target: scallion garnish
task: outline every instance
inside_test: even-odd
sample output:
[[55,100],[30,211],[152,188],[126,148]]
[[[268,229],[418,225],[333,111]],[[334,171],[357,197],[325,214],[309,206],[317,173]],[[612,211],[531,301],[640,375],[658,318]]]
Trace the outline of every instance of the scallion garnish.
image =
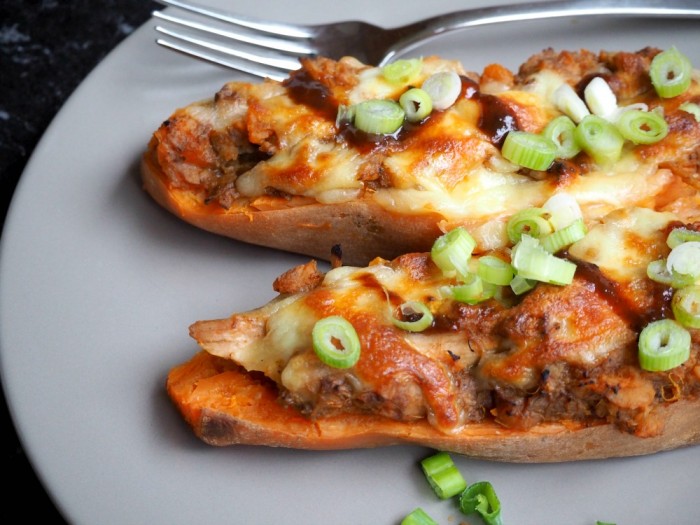
[[335,368],[350,368],[359,361],[361,350],[358,335],[351,323],[341,316],[330,316],[316,322],[312,331],[312,342],[315,353],[323,363]]
[[560,111],[571,118],[577,125],[585,117],[591,113],[586,104],[569,84],[563,82],[553,93],[553,102]]
[[456,274],[463,277],[468,274],[468,264],[477,241],[462,227],[458,227],[439,237],[434,243],[431,250],[431,260],[446,274],[451,275]]
[[418,122],[426,118],[431,113],[433,108],[432,101],[428,93],[424,90],[420,88],[411,88],[402,94],[399,99],[399,103],[404,111],[408,121],[413,122]]
[[659,141],[668,135],[668,125],[663,116],[653,111],[629,110],[622,113],[616,123],[617,129],[624,138],[636,144],[651,144]]
[[560,115],[548,123],[542,133],[542,135],[551,140],[556,145],[556,154],[555,158],[568,159],[572,158],[580,152],[581,148],[576,141],[574,133],[576,125],[572,119],[566,115]]
[[523,234],[519,243],[513,248],[511,264],[522,278],[559,285],[567,285],[572,283],[576,269],[576,265],[569,261],[557,257],[545,250],[541,245],[538,240],[528,235]]
[[425,304],[419,301],[407,301],[399,306],[400,318],[392,316],[392,323],[396,326],[404,330],[412,332],[420,332],[431,326],[434,318],[433,314]]
[[565,192],[558,192],[548,198],[546,202],[542,205],[542,209],[549,213],[549,221],[554,229],[561,229],[580,219],[583,219],[583,214],[579,205],[575,198],[571,195]]
[[648,324],[640,333],[638,344],[638,355],[641,368],[648,371],[666,371],[681,365],[689,358],[691,342],[690,333],[678,323],[670,319],[662,319]]
[[372,99],[361,102],[354,106],[354,124],[356,128],[367,133],[374,134],[391,134],[396,132],[403,125],[405,114],[399,103],[389,100]]
[[502,525],[501,510],[500,502],[491,483],[486,481],[471,484],[460,496],[459,503],[460,511],[466,515],[474,513],[478,513],[487,525]]
[[422,66],[422,61],[419,57],[414,59],[401,59],[382,67],[382,74],[387,81],[393,84],[404,85],[408,84],[420,73]]
[[511,243],[516,244],[520,241],[522,235],[527,234],[535,238],[540,238],[552,233],[553,227],[549,220],[549,212],[543,208],[531,207],[519,211],[512,215],[508,221],[506,227],[507,234]]
[[454,104],[462,89],[461,80],[458,74],[453,71],[442,71],[433,74],[424,81],[421,87],[431,97],[433,108],[439,110],[443,110],[448,108]]
[[514,276],[514,270],[511,264],[493,255],[486,255],[478,259],[477,275],[486,283],[501,286],[509,285]]
[[515,275],[510,284],[511,289],[515,295],[521,295],[533,289],[536,285],[537,281],[525,278],[519,275]]
[[617,108],[617,99],[609,84],[601,77],[595,77],[587,84],[584,90],[584,99],[589,109],[593,114],[601,117],[607,119],[614,114]]
[[444,452],[438,452],[438,453],[422,460],[421,466],[428,482],[440,499],[448,499],[464,491],[467,486],[466,482],[454,463],[450,455]]
[[675,291],[671,303],[672,310],[675,318],[682,326],[696,329],[700,328],[700,286],[687,286]]
[[660,260],[651,261],[647,266],[647,276],[652,280],[659,283],[670,286],[673,281],[673,277],[667,268],[665,259],[658,259]]
[[680,279],[689,283],[693,283],[700,278],[700,242],[696,241],[690,241],[679,244],[671,250],[666,260],[667,271],[675,278]]
[[692,79],[692,65],[689,59],[674,46],[658,54],[654,57],[651,63],[649,72],[652,83],[658,95],[663,98],[671,98],[679,95],[685,92],[690,86]]
[[597,163],[601,165],[607,165],[616,162],[620,157],[624,143],[624,139],[614,125],[598,115],[588,115],[578,124],[575,133],[576,141],[587,154]]
[[692,230],[683,227],[679,227],[672,230],[667,237],[667,245],[672,249],[685,242],[694,241],[700,241],[700,231]]
[[684,111],[693,115],[696,121],[700,122],[700,104],[695,103],[691,102],[683,102],[679,107],[680,110]]
[[401,521],[401,525],[438,525],[438,523],[431,518],[422,508],[418,507],[409,514]]
[[552,140],[545,136],[523,131],[510,131],[506,136],[501,152],[504,158],[514,163],[527,168],[539,171],[543,171],[549,168],[549,167],[556,157],[557,147]]

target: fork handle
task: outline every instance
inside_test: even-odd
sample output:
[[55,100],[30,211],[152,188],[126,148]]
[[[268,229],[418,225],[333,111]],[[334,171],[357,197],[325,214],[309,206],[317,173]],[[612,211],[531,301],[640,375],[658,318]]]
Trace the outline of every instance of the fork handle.
[[400,51],[401,54],[445,33],[467,28],[498,23],[568,17],[598,16],[605,15],[647,17],[690,18],[700,18],[700,5],[698,0],[557,0],[518,4],[492,6],[455,12],[437,16],[397,29],[406,36],[390,47],[378,65],[389,63]]

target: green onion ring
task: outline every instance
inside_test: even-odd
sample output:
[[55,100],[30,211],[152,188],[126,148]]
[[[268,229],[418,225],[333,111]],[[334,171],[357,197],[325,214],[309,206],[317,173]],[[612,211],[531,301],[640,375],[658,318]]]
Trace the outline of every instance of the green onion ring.
[[557,257],[546,251],[541,245],[538,240],[528,235],[523,235],[519,243],[512,250],[512,264],[518,275],[526,279],[560,285],[567,285],[572,283],[576,269],[576,264]]
[[496,285],[502,286],[509,285],[514,276],[514,270],[511,264],[496,256],[490,255],[486,255],[478,259],[478,263],[477,274],[484,282]]
[[466,515],[474,513],[478,513],[487,525],[502,525],[501,508],[500,502],[491,483],[486,481],[471,484],[461,495],[459,499],[459,507],[461,512]]
[[597,163],[601,165],[608,165],[617,161],[620,157],[624,143],[624,139],[615,126],[603,118],[596,115],[587,115],[577,126],[575,132],[575,137],[577,142],[586,153]]
[[543,248],[550,253],[556,253],[585,237],[587,230],[583,219],[578,219],[567,226],[541,238],[540,241]]
[[421,466],[428,482],[440,499],[448,499],[464,491],[467,486],[466,482],[454,463],[450,455],[445,452],[438,452],[438,453],[426,458],[421,461]]
[[629,110],[623,112],[616,123],[617,129],[624,138],[636,144],[653,144],[663,139],[668,133],[668,125],[664,118],[655,111]]
[[547,137],[540,135],[522,131],[511,131],[507,134],[502,147],[502,154],[504,158],[520,166],[534,170],[541,171],[547,170],[554,160],[557,152],[557,147],[554,142]]
[[459,75],[453,71],[442,71],[433,74],[424,81],[421,88],[428,93],[432,101],[433,108],[437,110],[445,110],[454,104],[462,90],[462,84]]
[[397,102],[390,100],[373,99],[364,101],[355,105],[354,125],[358,129],[367,133],[374,134],[392,134],[399,130],[403,123],[406,114]]
[[357,333],[351,323],[341,316],[330,316],[317,321],[312,330],[312,342],[314,351],[321,361],[332,367],[344,369],[349,368],[356,364],[360,357],[360,343]]
[[691,343],[690,333],[677,322],[670,319],[662,319],[648,324],[640,333],[638,345],[638,353],[640,365],[645,371],[666,371],[681,365],[689,358]]
[[667,271],[673,275],[677,275],[681,278],[686,278],[693,281],[700,279],[700,242],[696,241],[689,241],[680,244],[671,250],[667,258]]
[[420,88],[411,88],[402,94],[399,99],[399,103],[406,115],[406,119],[410,122],[419,122],[427,117],[431,113],[433,108],[431,99],[427,92]]
[[581,148],[576,141],[574,133],[576,125],[572,119],[565,115],[560,115],[548,123],[541,134],[551,140],[556,145],[556,153],[555,158],[568,159],[572,158],[580,152]]
[[679,227],[673,229],[669,234],[667,238],[667,245],[672,249],[685,242],[694,241],[700,241],[700,231],[693,230],[683,227]]
[[672,310],[676,320],[683,326],[696,329],[700,328],[700,286],[687,286],[676,291],[673,296],[671,303]]
[[536,285],[538,281],[527,279],[519,275],[515,275],[510,283],[510,287],[514,294],[519,296],[533,289]]
[[658,95],[663,98],[671,98],[679,95],[685,92],[690,86],[692,79],[692,65],[689,59],[674,46],[656,55],[652,60],[649,73],[652,83]]
[[434,318],[432,313],[428,307],[423,303],[419,301],[407,301],[399,306],[400,318],[392,316],[391,320],[394,325],[404,330],[412,332],[421,332],[431,326]]
[[422,66],[422,61],[419,57],[412,59],[401,59],[382,67],[382,74],[387,81],[393,84],[404,85],[408,84],[420,73]]
[[450,275],[455,273],[460,276],[466,276],[468,273],[468,264],[477,241],[462,227],[458,227],[439,237],[434,243],[431,249],[431,260],[441,269],[444,274]]
[[535,238],[539,238],[548,235],[554,230],[549,220],[549,212],[543,208],[533,207],[521,210],[512,215],[508,221],[506,227],[507,234],[511,243],[515,244],[519,242],[523,234],[527,234]]
[[438,523],[431,518],[422,508],[418,507],[409,514],[401,521],[401,525],[438,525]]
[[679,107],[679,109],[685,112],[692,114],[695,118],[696,121],[700,122],[700,104],[691,102],[683,102]]

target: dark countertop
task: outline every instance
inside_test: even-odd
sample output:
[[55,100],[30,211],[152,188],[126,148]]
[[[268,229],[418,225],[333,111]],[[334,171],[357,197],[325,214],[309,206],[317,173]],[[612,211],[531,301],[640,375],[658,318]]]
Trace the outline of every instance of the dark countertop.
[[[42,0],[4,0],[0,4],[0,109],[0,218],[3,222],[15,187],[34,148],[52,119],[67,98],[93,68],[122,40],[147,20],[157,4],[147,0]],[[55,524],[66,523],[47,495],[33,471],[14,429],[4,397],[0,391],[3,442],[6,471],[5,479],[10,482],[10,493],[5,495],[5,501],[29,501],[27,509],[46,523]]]

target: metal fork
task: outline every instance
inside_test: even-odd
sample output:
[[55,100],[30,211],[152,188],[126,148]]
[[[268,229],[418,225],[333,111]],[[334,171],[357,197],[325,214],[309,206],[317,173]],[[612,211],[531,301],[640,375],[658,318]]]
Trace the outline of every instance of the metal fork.
[[281,80],[300,67],[299,57],[318,55],[336,59],[346,56],[353,56],[367,64],[384,65],[427,41],[456,30],[491,24],[540,19],[610,15],[632,17],[700,18],[700,2],[696,0],[563,0],[483,7],[444,14],[399,27],[385,28],[361,21],[349,21],[318,25],[298,25],[245,17],[192,2],[177,0],[155,0],[159,3],[194,14],[196,19],[173,15],[170,10],[153,12],[153,16],[167,25],[157,25],[155,29],[162,36],[155,41],[163,46],[200,59],[256,76]]

